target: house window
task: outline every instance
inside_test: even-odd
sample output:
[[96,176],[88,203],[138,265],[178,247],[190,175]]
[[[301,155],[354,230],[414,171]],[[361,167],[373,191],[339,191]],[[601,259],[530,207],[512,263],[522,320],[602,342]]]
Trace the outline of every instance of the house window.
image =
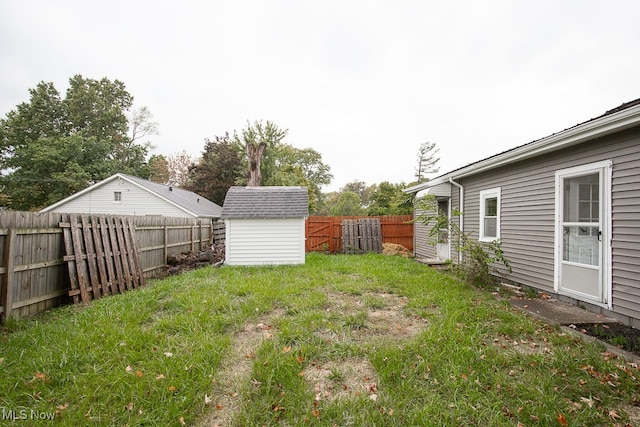
[[500,238],[500,198],[501,188],[493,188],[495,189],[485,190],[480,192],[480,209],[479,240],[482,241],[488,242],[496,240]]
[[119,191],[114,191],[113,195],[114,195],[113,199],[114,203],[121,203],[122,201],[122,193]]

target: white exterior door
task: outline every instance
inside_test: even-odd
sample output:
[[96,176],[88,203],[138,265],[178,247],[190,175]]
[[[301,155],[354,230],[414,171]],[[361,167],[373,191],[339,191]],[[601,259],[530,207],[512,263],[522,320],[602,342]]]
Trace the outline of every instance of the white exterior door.
[[[449,260],[451,256],[450,253],[450,234],[449,230],[440,230],[437,235],[436,249],[437,253],[437,258],[440,260]],[[445,200],[438,200],[438,208],[440,215],[446,216],[450,220],[450,207],[449,199]]]
[[611,165],[610,161],[593,164],[556,172],[556,292],[570,296],[583,301],[601,305],[608,305],[610,300],[609,260],[610,206],[610,185]]

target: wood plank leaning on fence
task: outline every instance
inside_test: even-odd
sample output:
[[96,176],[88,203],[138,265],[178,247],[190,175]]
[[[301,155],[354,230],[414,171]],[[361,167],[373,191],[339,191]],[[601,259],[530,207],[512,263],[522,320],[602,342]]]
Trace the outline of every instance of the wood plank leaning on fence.
[[305,224],[306,232],[306,239],[305,246],[307,252],[344,253],[342,227],[342,221],[347,220],[370,219],[378,218],[380,222],[380,226],[382,237],[382,243],[391,243],[403,246],[413,252],[414,227],[412,215],[393,215],[391,216],[376,216],[372,217],[354,216],[312,216],[308,217]]
[[97,216],[70,214],[68,223],[59,223],[63,231],[65,250],[66,254],[63,259],[68,265],[71,288],[69,292],[75,303],[82,302],[89,302],[102,296],[111,295],[124,292],[144,285],[144,279],[137,246],[134,226],[131,220],[120,217],[108,216]]
[[378,253],[382,252],[382,238],[380,218],[360,218],[358,219],[346,219],[342,220],[342,245],[344,253],[351,254],[373,252]]

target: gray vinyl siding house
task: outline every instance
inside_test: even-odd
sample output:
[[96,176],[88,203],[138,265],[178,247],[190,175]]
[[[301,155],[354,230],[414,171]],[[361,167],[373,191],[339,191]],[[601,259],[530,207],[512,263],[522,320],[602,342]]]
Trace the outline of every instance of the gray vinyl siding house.
[[256,265],[305,264],[305,221],[308,214],[308,191],[307,187],[283,186],[271,186],[269,187],[231,187],[226,194],[221,217],[225,223],[225,263],[229,265]]
[[[419,197],[432,193],[449,215],[454,208],[462,212],[460,226],[474,238],[489,240],[499,239],[513,270],[506,278],[511,281],[543,291],[564,300],[580,304],[636,327],[640,327],[640,100],[636,100],[609,111],[601,116],[547,137],[485,159],[405,190]],[[457,261],[459,256],[448,241],[438,242],[428,236],[428,226],[415,223],[415,257],[426,258],[447,258]]]
[[156,183],[133,176],[118,173],[62,200],[43,209],[42,212],[53,212],[147,216],[183,217],[197,219],[220,218],[222,207],[197,194],[178,187]]

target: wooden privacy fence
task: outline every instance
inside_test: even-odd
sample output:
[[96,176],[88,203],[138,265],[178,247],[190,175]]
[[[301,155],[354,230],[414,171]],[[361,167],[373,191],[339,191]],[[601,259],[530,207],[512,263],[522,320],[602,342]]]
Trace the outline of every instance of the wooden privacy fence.
[[[211,219],[173,218],[155,216],[101,217],[78,215],[73,220],[70,214],[5,211],[0,211],[0,317],[25,317],[39,313],[72,299],[85,299],[80,286],[80,279],[87,280],[87,299],[114,293],[140,286],[144,279],[157,276],[165,272],[167,256],[187,252],[196,252],[210,244],[213,236]],[[113,277],[109,271],[107,255],[120,256],[119,261],[111,260],[114,272]],[[78,288],[72,286],[74,269],[78,280]],[[124,233],[125,227],[129,227],[128,243]],[[101,276],[101,269],[106,274],[104,282]],[[129,258],[138,253],[138,260]],[[105,228],[100,224],[103,219],[106,223]],[[107,238],[101,236],[102,232],[107,232]],[[102,267],[100,258],[106,263]],[[111,238],[110,232],[117,233]],[[96,242],[100,242],[102,246],[96,246]],[[100,237],[94,234],[99,231]]]
[[311,216],[306,219],[306,251],[311,252],[316,251],[332,253],[344,252],[342,240],[343,240],[342,225],[343,220],[353,220],[378,218],[380,222],[380,227],[382,239],[382,243],[393,243],[401,245],[413,252],[413,215],[395,215],[393,216],[375,216],[369,217],[347,216]]

